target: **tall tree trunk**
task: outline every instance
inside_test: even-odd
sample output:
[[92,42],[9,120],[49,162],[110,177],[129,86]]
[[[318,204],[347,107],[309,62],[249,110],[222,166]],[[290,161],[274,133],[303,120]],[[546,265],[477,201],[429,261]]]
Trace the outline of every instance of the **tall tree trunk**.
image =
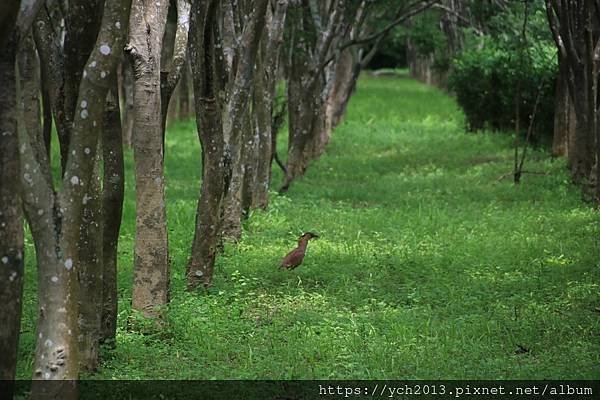
[[595,114],[593,110],[590,110],[589,101],[588,85],[592,82],[586,82],[577,81],[575,84],[575,93],[571,93],[571,99],[574,105],[576,122],[573,142],[573,146],[569,150],[569,164],[571,168],[571,175],[574,182],[580,183],[590,175],[594,157],[594,149],[593,145],[594,139],[593,123],[592,119]]
[[575,114],[572,102],[570,99],[567,82],[568,76],[568,67],[564,61],[559,61],[559,73],[556,84],[554,123],[554,129],[552,149],[553,156],[568,156],[569,150],[573,145],[575,122]]
[[119,231],[121,224],[124,195],[124,167],[121,120],[116,79],[107,96],[103,125],[102,147],[103,155],[103,187],[102,196],[103,236],[102,243],[103,271],[101,331],[101,342],[114,342],[116,337],[116,327],[118,306],[117,289],[117,263]]
[[[102,253],[103,247],[103,220],[101,204],[100,171],[100,159],[101,153],[97,152],[94,158],[94,165],[92,175],[87,186],[87,190],[83,198],[83,216],[79,234],[78,254],[79,266],[78,276],[79,282],[79,301],[78,308],[79,312],[78,323],[79,364],[82,371],[96,372],[99,360],[99,349],[101,329],[102,301],[103,275],[103,257]],[[98,141],[94,146],[98,149]]]
[[[324,104],[321,96],[326,83],[320,78],[312,78],[313,72],[309,71],[302,55],[294,52],[292,56],[292,64],[288,84],[288,122],[289,130],[288,153],[285,178],[280,192],[287,191],[292,181],[304,173],[310,161],[322,153],[324,149],[321,139],[325,128]],[[310,86],[306,86],[306,81],[311,82]]]
[[325,131],[331,133],[336,126],[340,123],[342,118],[346,111],[347,105],[354,90],[358,76],[360,71],[359,67],[358,50],[354,49],[345,49],[340,55],[335,66],[335,73],[332,88],[329,92],[327,97],[325,110],[326,114]]
[[131,149],[133,145],[134,112],[133,83],[133,69],[130,64],[129,58],[125,57],[121,64],[121,77],[120,92],[119,96],[122,100],[123,106],[123,148]]
[[247,165],[244,165],[243,155],[244,139],[248,124],[247,116],[249,105],[250,93],[256,58],[264,25],[268,0],[259,0],[253,3],[252,18],[243,26],[243,33],[234,58],[234,73],[229,92],[229,100],[225,110],[224,123],[224,133],[232,160],[232,178],[225,199],[223,214],[223,234],[228,238],[239,239],[241,235],[242,195],[244,180],[244,173]]
[[246,113],[246,128],[244,132],[242,155],[242,164],[244,169],[243,174],[243,183],[241,193],[241,203],[242,217],[247,217],[251,209],[255,208],[255,188],[257,179],[258,155],[260,137],[256,126],[254,116],[255,110]]
[[[170,101],[174,91],[181,76],[182,71],[186,65],[187,47],[189,26],[190,8],[191,6],[189,0],[177,0],[177,22],[173,30],[172,47],[169,51],[165,52],[163,46],[163,56],[168,57],[169,69],[165,68],[161,73],[161,120],[163,143],[163,147],[164,145],[166,130],[166,125]],[[165,37],[169,36],[165,34]]]
[[[0,380],[12,380],[15,376],[17,353],[21,320],[24,262],[23,231],[23,219],[19,188],[20,184],[19,149],[17,134],[17,117],[16,112],[17,98],[15,65],[17,44],[15,36],[6,40],[0,41],[0,86],[3,91],[0,101],[0,157],[0,301],[2,305],[0,309],[0,355]],[[2,24],[2,29],[7,29],[11,34],[14,26],[14,18],[10,26]]]
[[150,0],[133,0],[130,25],[130,41],[126,49],[130,56],[133,69],[134,85],[134,146],[136,193],[136,224],[134,278],[132,301],[132,307],[148,317],[158,317],[158,307],[166,305],[169,301],[170,269],[168,251],[167,223],[164,190],[164,176],[161,111],[160,72],[160,57],[169,1],[157,2]]
[[577,183],[585,183],[584,192],[588,191],[589,183],[593,183],[593,167],[596,156],[594,150],[598,116],[597,107],[598,76],[597,61],[600,57],[600,11],[592,0],[586,0],[578,2],[554,2],[546,0],[546,9],[549,26],[558,49],[560,60],[566,64],[567,71],[566,75],[570,98],[575,112],[575,127],[572,144],[569,148],[568,157],[572,180]]
[[65,61],[62,52],[62,37],[55,30],[50,15],[52,10],[45,6],[39,13],[33,26],[34,36],[42,70],[42,76],[47,86],[49,95],[48,98],[54,121],[59,142],[61,171],[64,174],[68,157],[70,134],[71,136],[72,115],[70,119],[65,110],[68,100],[66,96],[65,67]]
[[268,194],[271,178],[271,165],[275,149],[273,147],[275,136],[277,132],[273,132],[275,115],[274,110],[274,105],[277,92],[276,87],[278,80],[280,52],[288,6],[288,0],[278,0],[273,12],[267,14],[268,21],[261,40],[261,49],[257,58],[257,73],[254,80],[254,91],[253,102],[255,125],[257,132],[258,140],[256,176],[254,191],[254,202],[256,207],[265,209],[268,204]]
[[60,190],[56,192],[49,177],[50,167],[46,158],[43,143],[35,133],[19,130],[22,169],[31,169],[33,173],[23,173],[22,180],[24,207],[34,240],[38,265],[38,321],[36,335],[37,341],[34,365],[34,380],[61,380],[55,385],[32,383],[32,398],[74,398],[74,381],[78,376],[78,287],[80,230],[83,219],[83,206],[92,184],[95,157],[98,139],[102,125],[103,111],[110,80],[115,71],[125,38],[119,27],[126,24],[130,7],[130,0],[106,0],[100,32],[82,75],[65,172]]
[[[274,94],[269,92],[267,81],[269,77],[265,77],[266,73],[258,72],[254,79],[254,91],[255,95],[252,97],[254,113],[253,111],[254,124],[258,143],[257,152],[256,178],[253,190],[254,192],[254,200],[256,207],[265,209],[268,204],[268,191],[270,184],[271,171],[272,139],[271,124],[273,99]],[[257,70],[261,71],[266,67],[264,58],[265,56],[264,51],[257,58]],[[264,49],[266,42],[263,37],[264,42],[262,45]]]
[[190,32],[189,54],[193,72],[194,93],[198,134],[202,149],[202,178],[201,191],[198,203],[195,229],[190,259],[186,271],[187,284],[188,290],[194,290],[201,281],[206,287],[211,285],[217,248],[220,238],[222,200],[229,184],[227,173],[230,161],[226,153],[221,118],[221,107],[219,103],[215,54],[216,4],[214,0],[202,1],[196,0],[193,5]]

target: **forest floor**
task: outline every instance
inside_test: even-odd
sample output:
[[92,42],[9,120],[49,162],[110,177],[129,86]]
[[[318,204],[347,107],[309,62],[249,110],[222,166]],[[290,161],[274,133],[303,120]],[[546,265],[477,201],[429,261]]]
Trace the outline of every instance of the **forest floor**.
[[[463,117],[452,97],[404,77],[362,77],[350,105],[346,119],[335,132],[325,155],[283,196],[272,193],[269,211],[253,213],[245,223],[243,238],[237,245],[229,244],[218,258],[214,286],[209,292],[186,293],[184,273],[193,233],[200,172],[200,151],[193,122],[172,123],[167,136],[166,171],[170,251],[172,262],[172,301],[165,313],[166,324],[160,330],[130,310],[135,211],[131,151],[127,155],[127,193],[119,252],[119,313],[116,349],[103,348],[101,370],[94,377],[102,379],[394,379],[599,379],[600,371],[600,215],[580,199],[580,190],[569,183],[563,159],[552,159],[546,151],[532,151],[525,169],[545,172],[549,175],[526,175],[518,187],[509,179],[497,180],[512,169],[512,139],[507,133],[465,133]],[[18,377],[30,378],[35,340],[35,275],[33,243],[28,237],[25,307]],[[293,271],[278,270],[279,261],[295,244],[300,232],[311,230],[321,236],[311,243],[303,265]],[[274,171],[274,188],[282,181],[280,171]],[[279,153],[285,155],[283,133]]]

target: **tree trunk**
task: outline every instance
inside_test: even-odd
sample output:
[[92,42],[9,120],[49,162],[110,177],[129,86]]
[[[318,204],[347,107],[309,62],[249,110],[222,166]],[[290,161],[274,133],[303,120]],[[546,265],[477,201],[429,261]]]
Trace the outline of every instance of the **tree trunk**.
[[127,57],[125,57],[121,64],[121,79],[120,92],[119,96],[122,100],[123,104],[123,148],[131,149],[133,145],[134,112],[133,83],[133,70]]
[[44,81],[47,85],[49,101],[59,142],[61,167],[61,172],[64,173],[68,157],[70,135],[72,121],[65,111],[66,105],[68,101],[65,93],[66,87],[64,68],[65,70],[65,61],[62,52],[61,37],[55,32],[54,27],[50,18],[49,10],[45,7],[39,13],[33,27],[34,37],[40,61]]
[[589,95],[587,86],[592,82],[580,82],[579,80],[575,82],[575,93],[571,95],[575,111],[575,119],[576,121],[573,142],[573,146],[569,148],[569,164],[571,168],[571,177],[575,183],[580,183],[590,175],[594,157],[594,134],[592,123],[592,119],[595,114],[589,107]]
[[575,124],[575,112],[569,94],[567,81],[568,75],[567,65],[563,62],[559,60],[559,73],[556,84],[555,106],[554,119],[554,131],[552,149],[552,156],[568,156],[569,150],[573,144]]
[[277,129],[274,119],[278,117],[274,114],[274,105],[277,92],[276,85],[278,81],[280,69],[280,52],[288,6],[288,0],[279,0],[273,13],[267,12],[268,21],[261,40],[261,49],[257,58],[257,72],[254,81],[254,92],[253,101],[255,125],[257,132],[258,141],[256,175],[254,191],[254,203],[256,207],[266,209],[268,202],[268,194],[271,178],[271,166],[274,152],[275,136],[277,132],[273,132],[273,128]]
[[[79,285],[79,314],[78,321],[79,333],[78,337],[80,370],[90,372],[96,372],[98,364],[101,329],[103,272],[103,257],[102,253],[103,247],[103,217],[101,213],[100,162],[100,153],[96,153],[94,160],[93,173],[87,186],[88,188],[83,198],[83,214],[78,247],[79,269],[78,273]],[[98,147],[98,141],[94,146]]]
[[121,224],[124,195],[124,166],[121,121],[118,94],[118,88],[115,81],[107,96],[103,125],[102,147],[103,153],[103,187],[102,196],[103,236],[102,242],[103,272],[101,334],[101,343],[114,342],[116,338],[116,327],[118,306],[117,287],[117,263],[119,231]]
[[245,165],[243,157],[244,152],[243,148],[248,143],[243,140],[247,137],[251,138],[254,133],[247,134],[248,124],[247,115],[256,57],[258,51],[266,14],[268,0],[259,0],[254,3],[252,18],[244,24],[242,37],[237,48],[233,63],[235,72],[229,91],[229,99],[223,119],[224,123],[224,133],[232,160],[232,172],[231,181],[225,199],[223,214],[223,224],[222,228],[224,236],[238,240],[241,235],[242,197],[245,170],[250,165]]
[[61,380],[55,385],[32,383],[32,398],[75,398],[74,381],[78,376],[78,286],[80,230],[83,219],[83,206],[91,189],[95,156],[103,115],[104,104],[110,80],[115,71],[124,41],[123,32],[119,29],[127,22],[130,6],[130,0],[106,0],[100,33],[82,75],[65,172],[60,190],[56,192],[49,177],[50,167],[46,159],[38,158],[39,153],[45,155],[44,144],[34,132],[19,131],[22,170],[31,169],[31,173],[23,173],[22,180],[24,207],[34,240],[38,265],[38,308],[37,341],[34,365],[34,380]]
[[[244,144],[242,156],[242,162],[244,169],[241,202],[242,217],[248,217],[250,210],[256,207],[255,201],[258,161],[258,154],[260,137],[255,122],[254,115],[256,111],[252,109],[252,116],[250,112],[246,113],[246,128],[244,132]],[[250,97],[257,97],[255,95]]]
[[[167,116],[168,116],[170,100],[181,76],[182,71],[186,65],[187,47],[189,26],[190,6],[189,0],[177,0],[177,23],[172,32],[173,36],[170,46],[165,46],[169,48],[167,52],[163,45],[163,57],[168,57],[169,67],[161,71],[161,122],[163,142],[163,148],[165,140]],[[166,38],[171,35],[164,34]]]
[[[324,152],[323,134],[325,126],[324,104],[321,96],[326,83],[320,78],[311,79],[313,72],[308,70],[307,66],[301,54],[294,52],[292,56],[292,64],[288,84],[288,121],[289,131],[288,154],[285,178],[280,192],[287,191],[292,181],[298,177],[304,174],[309,162]],[[311,82],[310,86],[305,85],[306,81]]]
[[24,241],[22,221],[22,211],[19,188],[20,176],[16,110],[17,100],[15,63],[17,46],[15,37],[0,43],[0,85],[3,91],[0,101],[0,156],[0,301],[2,305],[0,309],[0,355],[0,380],[13,380],[15,375],[21,319],[24,264]]
[[[272,139],[272,134],[271,130],[272,126],[272,114],[273,98],[274,94],[270,92],[266,81],[275,77],[265,77],[264,73],[260,72],[255,75],[254,83],[253,110],[254,125],[256,130],[256,137],[258,142],[257,151],[257,155],[256,176],[253,190],[254,192],[254,202],[256,207],[266,209],[268,202],[268,191],[270,184],[271,171]],[[264,58],[265,56],[264,51],[257,58],[257,70],[262,71],[266,67]],[[264,42],[261,46],[265,47]]]
[[132,307],[148,317],[156,317],[160,314],[158,308],[169,303],[169,292],[170,270],[169,262],[166,212],[164,192],[164,176],[161,113],[160,70],[160,58],[164,31],[169,3],[146,0],[133,0],[130,25],[130,41],[126,49],[130,56],[133,69],[134,85],[134,147],[136,190],[136,224],[134,278],[132,301]]
[[198,134],[202,149],[202,186],[197,209],[195,229],[190,259],[187,266],[186,275],[188,290],[194,290],[201,281],[205,287],[211,286],[217,247],[220,237],[222,201],[229,184],[227,173],[230,161],[226,153],[221,118],[221,108],[217,94],[218,88],[215,67],[216,62],[215,45],[215,25],[216,5],[214,0],[194,2],[191,21],[189,51],[193,74],[194,93]]
[[360,73],[358,56],[355,49],[346,49],[340,55],[336,63],[335,77],[333,85],[327,96],[326,107],[326,116],[325,131],[331,133],[336,126],[340,123],[342,118],[345,113],[350,98],[355,88],[359,73]]

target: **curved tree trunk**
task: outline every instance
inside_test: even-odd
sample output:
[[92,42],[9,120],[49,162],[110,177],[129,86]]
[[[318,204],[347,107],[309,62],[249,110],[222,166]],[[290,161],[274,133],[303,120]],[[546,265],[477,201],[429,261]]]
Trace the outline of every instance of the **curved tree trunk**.
[[121,122],[118,95],[118,88],[115,81],[107,96],[103,125],[104,125],[102,139],[103,167],[102,215],[104,224],[102,244],[103,270],[101,331],[101,342],[114,342],[116,335],[116,326],[118,302],[117,295],[117,256],[119,233],[121,222],[124,197],[124,166]]

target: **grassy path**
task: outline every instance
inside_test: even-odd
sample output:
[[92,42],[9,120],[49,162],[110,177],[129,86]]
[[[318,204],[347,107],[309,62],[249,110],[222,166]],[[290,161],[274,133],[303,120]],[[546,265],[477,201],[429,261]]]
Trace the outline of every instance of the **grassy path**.
[[[568,185],[562,161],[551,161],[545,153],[533,153],[527,169],[552,172],[547,176],[526,176],[520,187],[496,179],[511,169],[510,137],[498,134],[465,134],[461,114],[453,100],[437,91],[405,78],[362,78],[345,121],[335,133],[327,152],[284,197],[273,194],[269,211],[254,213],[245,225],[244,239],[236,246],[228,246],[219,259],[215,284],[209,295],[184,293],[183,273],[193,230],[199,171],[199,147],[191,124],[178,124],[170,130],[167,143],[167,172],[173,292],[165,328],[159,332],[129,310],[134,222],[133,186],[129,178],[120,263],[120,305],[118,347],[104,351],[101,378],[362,378],[482,378],[582,378],[600,378],[600,215],[580,202],[578,189]],[[322,237],[311,244],[304,265],[292,272],[278,271],[277,264],[302,230],[317,231]],[[33,345],[34,299],[29,294],[23,338],[20,375],[29,378]],[[29,273],[28,290],[33,290],[33,279]],[[518,355],[519,346],[530,352]]]

